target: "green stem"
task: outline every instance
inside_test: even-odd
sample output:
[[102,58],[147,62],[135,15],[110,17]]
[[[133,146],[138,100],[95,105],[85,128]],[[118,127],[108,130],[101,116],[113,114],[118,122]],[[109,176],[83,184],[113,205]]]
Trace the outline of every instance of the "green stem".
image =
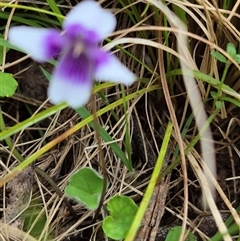
[[215,100],[214,101],[214,106],[216,106],[215,104],[218,99],[219,101],[219,97],[220,98],[222,94],[222,90],[224,82],[225,81],[228,70],[231,64],[231,63],[228,59],[227,62],[226,62],[224,70],[222,76],[221,80],[219,84],[218,89]]
[[98,121],[98,118],[96,114],[96,95],[92,97],[93,110],[94,124],[95,136],[97,143],[99,152],[99,156],[100,160],[101,168],[103,176],[103,186],[101,195],[98,207],[95,213],[94,217],[92,221],[92,224],[94,224],[97,219],[103,205],[104,201],[105,194],[107,189],[107,181],[108,179],[106,165],[105,161],[101,144],[100,133],[99,134],[100,125]]
[[34,116],[27,119],[6,130],[4,130],[1,132],[0,133],[0,141],[4,140],[12,135],[21,131],[34,124],[35,124],[44,119],[67,107],[67,105],[66,103],[63,103],[56,105],[49,108],[39,113]]

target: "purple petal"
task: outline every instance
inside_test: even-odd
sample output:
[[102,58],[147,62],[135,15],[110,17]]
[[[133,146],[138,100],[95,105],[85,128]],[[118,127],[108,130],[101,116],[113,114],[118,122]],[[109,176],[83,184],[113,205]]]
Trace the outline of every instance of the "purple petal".
[[63,46],[65,45],[64,40],[60,34],[60,32],[54,29],[43,29],[24,26],[17,26],[15,27],[11,27],[9,31],[9,42],[17,46],[23,50],[28,54],[30,54],[33,59],[39,62],[44,62],[49,60],[60,52]]
[[98,42],[99,44],[100,39],[98,34],[95,32],[87,29],[83,26],[75,23],[76,24],[69,24],[65,29],[66,36],[70,39],[69,40],[73,42],[79,39],[85,43],[83,44],[90,45],[97,45]]
[[99,4],[94,1],[90,0],[85,0],[77,5],[67,14],[66,19],[63,24],[63,29],[67,31],[69,27],[73,25],[78,25],[82,28],[85,29],[86,35],[88,34],[91,38],[92,33],[96,34],[98,38],[97,37],[98,41],[104,40],[103,39],[109,34],[114,31],[114,30],[116,26],[116,19],[112,13],[100,7]]
[[102,59],[98,58],[98,64],[95,72],[95,76],[96,80],[103,81],[110,81],[123,84],[126,85],[131,85],[136,79],[135,75],[127,68],[122,64],[116,56],[108,54],[106,58],[106,55],[101,57],[103,58]]
[[88,47],[86,52],[90,60],[95,64],[96,68],[102,64],[106,63],[109,59],[109,53],[100,48],[101,47],[95,46],[92,46]]
[[67,54],[63,55],[59,61],[59,63],[55,70],[54,70],[52,79],[48,90],[48,94],[52,103],[55,104],[65,101],[72,107],[75,108],[82,106],[87,103],[91,95],[93,82],[93,67],[86,55],[82,54],[76,58],[73,58],[73,52],[68,52]]

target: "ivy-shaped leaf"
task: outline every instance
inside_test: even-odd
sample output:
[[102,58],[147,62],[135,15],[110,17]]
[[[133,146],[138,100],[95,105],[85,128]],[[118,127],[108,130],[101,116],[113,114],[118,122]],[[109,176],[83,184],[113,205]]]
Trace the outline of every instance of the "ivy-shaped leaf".
[[87,207],[88,209],[93,210],[97,208],[99,204],[100,199],[103,187],[103,178],[98,172],[91,168],[86,167],[79,170],[70,177],[69,185],[65,188],[65,192],[67,196],[81,203]]
[[124,238],[126,234],[129,229],[135,215],[137,211],[138,207],[131,198],[124,196],[116,196],[112,198],[108,201],[107,208],[109,210],[110,214],[107,218],[104,219],[102,228],[105,234],[112,239],[116,240],[120,240]]
[[10,97],[14,94],[16,90],[18,85],[17,81],[13,78],[12,74],[7,73],[3,72],[0,72],[0,97]]

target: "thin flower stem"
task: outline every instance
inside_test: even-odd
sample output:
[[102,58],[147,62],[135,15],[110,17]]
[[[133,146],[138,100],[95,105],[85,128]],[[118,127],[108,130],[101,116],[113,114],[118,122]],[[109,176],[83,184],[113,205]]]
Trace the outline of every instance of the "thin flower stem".
[[100,135],[99,130],[99,125],[98,118],[96,112],[96,95],[92,95],[92,102],[91,100],[93,107],[93,115],[94,125],[95,135],[97,142],[99,153],[100,162],[102,171],[103,179],[103,186],[101,196],[99,203],[99,205],[95,213],[94,217],[92,221],[92,224],[94,224],[100,212],[103,205],[105,195],[107,188],[107,173],[106,166],[105,162],[102,148],[101,143]]

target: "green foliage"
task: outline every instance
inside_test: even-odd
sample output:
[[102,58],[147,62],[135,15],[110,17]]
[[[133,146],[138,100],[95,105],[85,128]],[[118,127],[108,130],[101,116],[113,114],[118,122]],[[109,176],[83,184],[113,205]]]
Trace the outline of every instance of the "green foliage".
[[[239,64],[240,64],[240,55],[236,53],[238,52],[237,51],[235,45],[232,43],[228,43],[226,48],[226,52]],[[225,63],[227,63],[227,60],[225,56],[220,53],[216,51],[212,51],[211,54],[212,55],[219,61]]]
[[14,94],[16,90],[18,85],[17,81],[13,78],[12,74],[1,72],[0,73],[0,97],[10,97]]
[[[44,212],[43,213],[39,213],[42,211],[43,207],[43,205],[38,203],[39,202],[34,202],[32,201],[30,205],[24,213],[24,228],[23,228],[26,232],[30,232],[30,235],[37,239],[40,237],[43,231],[47,221],[47,218]],[[50,240],[50,230],[48,230],[49,233],[48,237]]]
[[227,45],[226,52],[231,56],[237,55],[236,54],[236,49],[233,43],[228,43]]
[[240,56],[238,53],[237,55],[237,51],[236,48],[233,43],[229,43],[227,44],[227,48],[226,50],[229,55],[239,64],[240,64]]
[[212,55],[219,61],[223,63],[226,63],[227,61],[226,57],[220,53],[216,51],[212,51],[211,54]]
[[234,57],[234,59],[239,65],[240,63],[240,54],[236,54]]
[[[3,61],[3,53],[4,47],[2,46],[0,46],[0,65],[2,65]],[[2,34],[0,32],[0,42],[4,39]],[[6,48],[6,52],[8,52],[9,48]]]
[[[47,2],[51,8],[51,10],[54,11],[52,12],[57,14],[55,15],[60,15],[61,16],[62,15],[61,12],[56,3],[54,0],[47,0]],[[61,24],[63,19],[60,17],[58,17],[59,22],[60,22]]]
[[[71,176],[69,183],[65,190],[66,195],[71,198],[85,205],[89,209],[95,209],[98,207],[103,187],[103,177],[97,173],[94,169],[85,167],[79,170]],[[103,221],[103,229],[106,235],[111,238],[117,240],[124,238],[128,230],[137,211],[138,207],[131,198],[123,196],[114,196],[108,203],[107,208],[111,214]]]
[[65,190],[66,195],[71,198],[85,205],[88,209],[92,210],[97,208],[99,204],[100,199],[103,187],[103,177],[97,172],[94,169],[86,167],[79,170],[71,176],[69,183]]
[[223,104],[222,101],[216,101],[216,103],[215,104],[217,109],[220,110],[221,110]]
[[106,217],[103,222],[103,226],[102,227],[105,234],[112,239],[116,240],[120,240],[124,238],[130,226],[137,211],[138,207],[131,198],[124,196],[115,196],[108,201],[107,208],[110,212],[110,216]]
[[212,98],[215,99],[217,98],[217,92],[215,91],[211,91],[210,93]]
[[[223,102],[226,101],[233,103],[237,106],[239,106],[240,105],[239,100],[235,100],[226,96],[226,95],[222,93],[224,88],[224,83],[227,76],[228,70],[231,64],[231,61],[226,59],[227,58],[220,53],[215,51],[212,51],[211,53],[215,58],[221,62],[225,63],[225,65],[223,73],[220,81],[218,85],[218,90],[217,92],[213,91],[211,92],[211,96],[212,96],[214,100],[214,104],[217,110],[221,110],[223,105]],[[239,64],[240,64],[240,56],[237,52],[235,45],[232,43],[228,43],[226,48],[226,52]]]
[[[166,241],[178,241],[181,233],[182,228],[181,226],[178,226],[171,228],[167,235],[167,236],[165,240]],[[196,241],[197,239],[195,235],[194,234],[190,232],[187,237],[187,238],[183,240],[187,241]]]
[[[101,125],[98,125],[98,130],[101,137],[106,143],[110,143],[109,145],[114,153],[118,156],[130,172],[133,172],[133,169],[131,161],[127,158],[125,154],[122,150],[117,143],[115,143],[111,136],[108,133]],[[82,108],[77,108],[76,111],[83,119],[85,119],[91,116],[91,113],[84,107],[80,107]],[[95,127],[94,128],[94,123],[93,121],[88,124],[94,129]]]
[[[12,74],[1,72],[0,73],[0,97],[10,97],[14,94],[16,90],[18,85],[17,81],[13,78]],[[6,47],[6,51],[10,50],[7,47],[1,44],[0,47],[0,65],[2,65],[3,61],[3,53],[4,47]],[[1,42],[5,41],[2,34],[0,32],[0,42]]]
[[[228,233],[232,236],[236,235],[236,237],[239,237],[239,226],[235,221],[232,215],[230,215],[230,216],[226,221],[225,223],[228,230]],[[223,237],[223,236],[219,231],[209,240],[212,241],[219,241],[226,240]],[[238,206],[236,210],[237,212],[238,214],[240,210],[240,206]]]
[[[125,154],[122,150],[118,145],[119,144],[115,143],[111,136],[108,133],[101,125],[98,125],[98,130],[101,137],[106,143],[109,143],[109,145],[113,151],[121,160],[131,173],[132,172],[134,171],[132,165],[131,161],[127,158]],[[81,107],[74,110],[84,119],[88,118],[92,115],[91,114],[85,107]],[[40,68],[45,76],[50,82],[51,80],[51,74],[45,70],[45,69],[40,66]],[[89,124],[90,127],[94,129],[95,128],[94,123],[94,121],[91,121]],[[57,63],[54,61],[50,62],[54,65]]]
[[2,46],[3,47],[4,47],[13,49],[18,51],[22,51],[16,47],[12,45],[6,40],[5,39],[1,39],[0,44],[0,50]]

